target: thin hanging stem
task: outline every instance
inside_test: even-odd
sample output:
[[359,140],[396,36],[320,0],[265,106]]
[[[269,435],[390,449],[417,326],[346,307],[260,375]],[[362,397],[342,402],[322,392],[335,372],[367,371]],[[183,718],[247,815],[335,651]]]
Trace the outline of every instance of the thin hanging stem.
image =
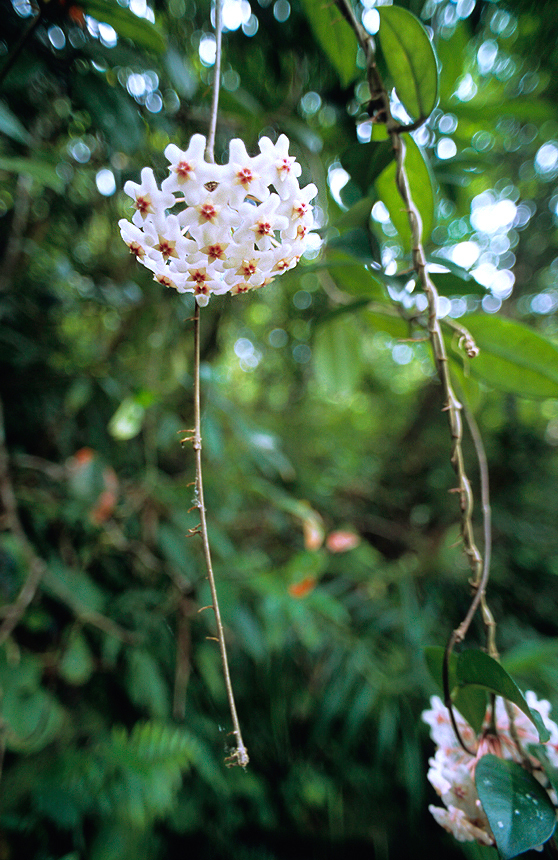
[[[219,645],[223,674],[235,740],[235,747],[226,760],[226,765],[246,767],[249,761],[248,753],[242,737],[230,675],[224,630],[219,605],[208,534],[202,472],[202,453],[200,391],[200,307],[196,301],[193,320],[194,328],[194,426],[191,436],[182,441],[191,441],[194,449],[196,466],[195,497],[194,507],[199,510],[200,522],[196,527],[190,530],[190,534],[201,534],[205,561],[212,602],[208,608],[213,608],[217,629],[217,637],[212,637]],[[222,0],[216,0],[215,12],[216,55],[214,69],[213,92],[210,121],[205,154],[207,160],[214,163],[214,148],[219,97],[221,57],[222,15]]]
[[219,606],[208,535],[204,497],[202,471],[202,455],[200,392],[200,310],[197,302],[193,319],[194,327],[194,424],[193,435],[187,439],[192,442],[195,455],[196,470],[195,493],[195,508],[199,509],[200,521],[198,526],[190,530],[190,534],[200,534],[202,539],[204,554],[212,600],[211,607],[214,611],[217,628],[217,640],[221,654],[222,668],[233,727],[236,744],[232,753],[225,761],[230,766],[238,765],[245,768],[249,761],[248,753],[243,741],[231,681],[223,626]]
[[210,120],[205,155],[208,162],[215,163],[214,150],[219,98],[220,86],[222,44],[222,0],[216,0],[215,5],[215,27],[216,49],[212,93],[212,102]]

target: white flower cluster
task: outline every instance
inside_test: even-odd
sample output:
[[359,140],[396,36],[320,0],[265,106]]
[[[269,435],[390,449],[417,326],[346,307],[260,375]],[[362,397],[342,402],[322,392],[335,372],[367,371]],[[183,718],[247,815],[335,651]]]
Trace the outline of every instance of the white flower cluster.
[[[465,744],[477,753],[474,757],[466,753],[457,741],[450,719],[449,712],[439,697],[435,696],[431,698],[431,709],[423,712],[422,718],[430,727],[431,736],[438,747],[434,757],[429,760],[428,779],[444,803],[446,808],[431,805],[429,809],[436,821],[459,841],[475,841],[483,845],[495,845],[495,840],[478,796],[474,780],[475,767],[481,757],[489,753],[522,764],[522,758],[510,730],[510,721],[503,700],[498,697],[496,701],[496,735],[484,734],[479,740],[474,731],[458,712],[454,711],[459,730]],[[549,763],[554,767],[558,767],[558,726],[549,718],[550,704],[547,700],[538,701],[536,695],[530,691],[525,694],[529,707],[539,712],[551,736],[545,747]],[[539,744],[539,739],[535,727],[515,705],[511,705],[515,734],[526,752],[528,744]],[[539,767],[533,773],[544,785],[547,779],[534,758],[532,763]],[[556,803],[556,797],[550,792],[552,801]]]
[[230,140],[228,165],[219,165],[205,161],[206,138],[197,134],[192,137],[186,152],[172,144],[168,145],[164,153],[170,163],[169,175],[158,188],[152,169],[144,168],[141,173],[141,183],[125,182],[124,191],[133,199],[135,210],[131,223],[123,218],[119,223],[122,237],[140,263],[152,271],[155,280],[182,293],[193,292],[200,306],[207,305],[210,294],[241,293],[264,286],[279,275],[295,266],[305,248],[307,236],[313,225],[311,200],[317,195],[315,184],[299,187],[300,165],[288,154],[289,140],[282,134],[276,143],[265,137],[259,140],[260,154],[250,158],[241,139]]

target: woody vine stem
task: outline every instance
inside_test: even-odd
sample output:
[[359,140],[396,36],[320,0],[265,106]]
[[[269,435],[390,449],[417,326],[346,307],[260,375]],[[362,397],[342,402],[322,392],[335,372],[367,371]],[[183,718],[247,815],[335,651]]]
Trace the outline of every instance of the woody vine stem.
[[[193,320],[194,330],[194,423],[193,434],[182,441],[192,441],[195,457],[196,474],[195,487],[195,508],[199,511],[200,521],[199,525],[190,530],[190,534],[201,534],[203,549],[212,602],[208,608],[213,608],[217,630],[216,640],[219,646],[223,673],[235,741],[235,745],[231,754],[226,760],[227,765],[246,767],[249,761],[248,753],[242,737],[230,675],[224,631],[220,612],[209,542],[203,486],[200,393],[200,307],[196,302]],[[214,163],[214,146],[218,107],[220,80],[222,21],[222,0],[216,0],[215,12],[216,55],[214,69],[212,103],[206,151],[206,160]]]
[[[453,389],[448,364],[448,359],[438,315],[438,293],[427,270],[425,253],[422,241],[422,223],[420,214],[413,200],[405,164],[405,141],[402,135],[419,127],[425,121],[424,117],[407,126],[402,125],[392,116],[389,95],[376,66],[374,41],[356,18],[349,0],[336,0],[339,9],[354,31],[365,55],[368,78],[374,112],[373,121],[384,123],[391,140],[396,162],[396,184],[407,214],[411,233],[412,263],[419,283],[427,299],[428,320],[427,327],[437,373],[443,389],[444,409],[447,413],[452,443],[450,460],[457,477],[458,485],[454,491],[458,494],[461,513],[460,531],[464,550],[472,572],[471,584],[473,599],[463,621],[452,633],[445,649],[443,670],[445,704],[449,711],[453,727],[460,743],[467,752],[471,753],[461,738],[452,707],[449,680],[449,662],[454,646],[463,641],[475,614],[480,607],[487,638],[487,651],[494,659],[498,658],[495,642],[495,623],[487,603],[485,593],[489,575],[490,537],[487,479],[482,444],[475,424],[468,420],[481,468],[485,548],[484,562],[475,542],[472,522],[473,500],[471,485],[466,473],[462,448],[463,425],[462,418],[463,408]],[[469,333],[464,332],[463,341],[469,356],[474,357],[479,351]]]

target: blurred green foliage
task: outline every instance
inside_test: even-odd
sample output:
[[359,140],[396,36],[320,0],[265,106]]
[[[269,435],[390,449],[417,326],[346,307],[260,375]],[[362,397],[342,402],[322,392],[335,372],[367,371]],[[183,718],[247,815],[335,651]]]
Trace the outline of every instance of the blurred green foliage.
[[[460,551],[447,426],[408,266],[397,204],[389,199],[390,153],[366,111],[370,96],[355,41],[334,9],[315,2],[229,2],[217,151],[222,157],[230,137],[241,135],[252,152],[260,134],[288,133],[305,181],[316,181],[324,248],[267,289],[244,298],[213,298],[203,317],[205,494],[234,684],[251,764],[246,772],[225,769],[229,724],[211,613],[200,545],[184,536],[192,525],[193,456],[178,443],[183,428],[192,426],[191,298],[165,292],[130,256],[115,227],[129,207],[122,186],[148,163],[163,178],[165,145],[206,131],[210,101],[211,12],[207,0],[156,0],[152,14],[137,0],[38,3],[1,1],[0,50],[5,69],[0,96],[0,378],[9,466],[20,524],[4,509],[0,539],[0,584],[5,620],[29,572],[31,555],[47,565],[36,594],[2,648],[0,673],[3,767],[0,812],[0,859],[83,860],[198,858],[407,857],[420,845],[445,856],[489,856],[480,849],[456,845],[429,819],[426,768],[431,747],[419,716],[433,688],[422,649],[443,644],[468,607],[468,569]],[[421,208],[432,224],[427,250],[449,320],[469,327],[483,349],[478,359],[467,359],[454,328],[445,328],[456,380],[483,433],[491,471],[494,543],[490,598],[506,669],[558,705],[557,532],[558,363],[556,359],[558,125],[552,3],[412,0],[398,4],[419,16],[432,35],[440,62],[439,105],[409,143]],[[478,494],[474,450],[466,440],[466,455]],[[472,645],[484,642],[480,622],[471,635]],[[394,71],[380,53],[382,75]]]

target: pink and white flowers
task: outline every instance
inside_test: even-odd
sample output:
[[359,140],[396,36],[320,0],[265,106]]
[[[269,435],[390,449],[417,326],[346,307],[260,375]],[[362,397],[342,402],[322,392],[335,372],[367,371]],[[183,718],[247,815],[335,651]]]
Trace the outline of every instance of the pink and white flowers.
[[[431,709],[423,712],[422,718],[430,727],[430,734],[437,747],[435,756],[429,760],[428,779],[442,800],[446,808],[429,805],[429,810],[440,825],[453,834],[458,841],[475,841],[484,845],[495,845],[494,837],[479,799],[474,780],[475,767],[481,757],[488,753],[522,764],[522,757],[510,730],[510,720],[503,701],[499,696],[496,701],[495,720],[497,735],[484,733],[479,739],[473,730],[458,712],[454,711],[461,737],[468,748],[475,751],[474,757],[465,752],[456,739],[448,711],[439,697],[433,696],[431,700]],[[530,708],[538,711],[551,735],[550,739],[544,746],[550,765],[558,767],[558,726],[549,717],[550,703],[544,700],[538,701],[536,695],[529,691],[525,697]],[[533,725],[515,705],[511,705],[514,726],[513,730],[526,753],[528,744],[539,744],[538,733]],[[540,768],[533,773],[545,786],[546,778]],[[549,792],[554,803],[556,798]]]
[[155,280],[182,293],[193,292],[199,305],[206,305],[211,294],[242,293],[265,285],[296,265],[305,249],[308,235],[314,224],[310,201],[318,194],[315,184],[299,187],[300,165],[288,154],[289,140],[282,134],[276,143],[265,137],[259,140],[260,154],[250,158],[243,142],[238,139],[230,141],[228,165],[218,165],[204,161],[206,138],[198,134],[192,137],[187,150],[183,151],[173,144],[166,147],[165,154],[169,162],[169,174],[159,189],[151,168],[142,168],[140,183],[126,182],[124,190],[132,199],[135,211],[130,221],[123,219],[119,221],[122,238],[140,263],[152,271]]

